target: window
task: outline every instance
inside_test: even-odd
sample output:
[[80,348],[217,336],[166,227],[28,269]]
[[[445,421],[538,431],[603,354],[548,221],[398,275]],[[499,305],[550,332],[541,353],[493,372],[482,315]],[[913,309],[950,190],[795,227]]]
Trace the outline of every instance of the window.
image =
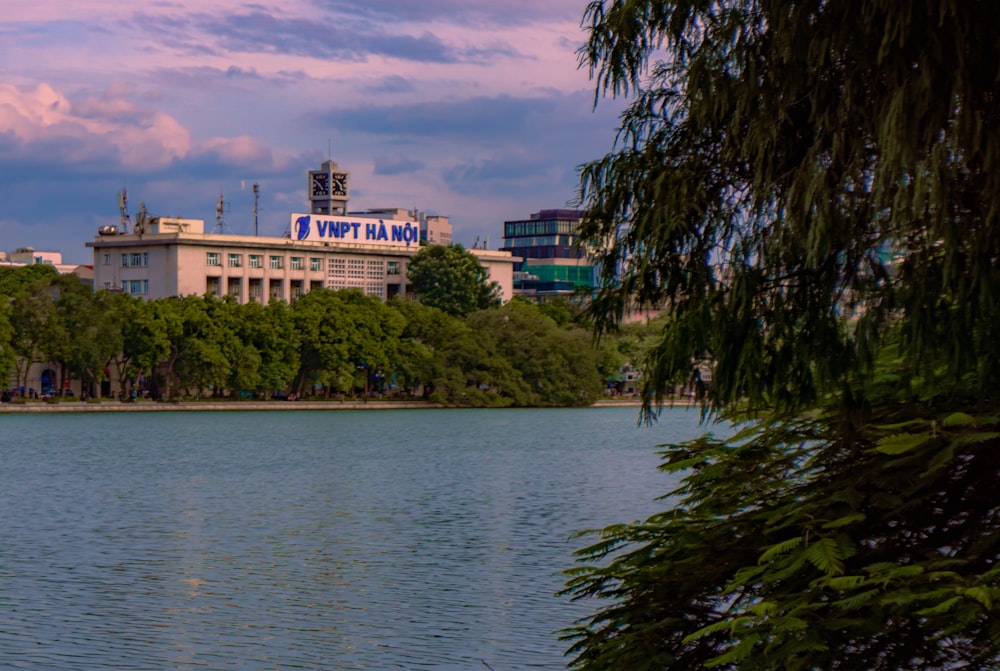
[[206,252],[207,266],[221,266],[221,257],[220,253],[216,252]]
[[269,299],[273,299],[277,300],[283,298],[282,284],[282,280],[278,279],[273,279],[269,281],[269,291],[268,293]]
[[238,253],[228,253],[228,267],[233,268],[237,268],[242,267],[243,263],[243,255]]
[[400,262],[387,262],[386,275],[400,275]]
[[129,265],[132,267],[148,267],[148,253],[132,253],[130,256],[130,261]]
[[103,265],[110,265],[111,263],[111,254],[109,253],[104,253],[103,256]]
[[216,296],[221,295],[221,277],[206,277],[206,293]]
[[126,253],[122,253],[121,256],[121,266],[124,267],[128,267],[129,255]]
[[260,302],[262,301],[263,290],[262,279],[258,278],[251,278],[249,282],[249,297],[251,301]]
[[290,257],[289,261],[289,270],[302,270],[304,267],[304,262],[303,257]]
[[239,301],[242,299],[242,283],[240,277],[230,277],[227,281],[227,294]]
[[148,280],[127,280],[122,282],[122,286],[123,292],[133,295],[144,295],[148,294]]
[[263,267],[262,260],[262,255],[251,254],[249,257],[249,267],[252,268],[258,268],[258,269]]
[[322,259],[313,257],[314,258],[310,258],[310,271],[322,271]]
[[271,255],[270,258],[270,269],[283,269],[283,256],[275,256]]
[[347,277],[350,278],[363,279],[365,276],[365,261],[362,259],[347,259]]

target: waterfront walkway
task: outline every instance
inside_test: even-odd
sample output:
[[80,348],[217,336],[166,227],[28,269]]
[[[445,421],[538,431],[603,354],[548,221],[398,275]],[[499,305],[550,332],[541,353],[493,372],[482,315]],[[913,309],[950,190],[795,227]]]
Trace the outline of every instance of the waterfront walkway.
[[162,402],[143,400],[132,402],[104,401],[98,402],[74,401],[45,402],[31,401],[24,403],[0,403],[0,413],[73,413],[106,412],[232,411],[347,410],[423,409],[444,407],[439,405],[422,401],[388,401],[372,400],[365,402],[361,400],[329,401],[221,401],[209,400],[189,402]]
[[[333,400],[315,401],[223,401],[208,400],[191,402],[162,402],[143,400],[132,402],[122,402],[106,400],[100,402],[76,401],[61,401],[57,402],[31,401],[23,403],[0,403],[0,414],[43,413],[137,412],[161,412],[192,411],[201,412],[224,411],[329,411],[356,410],[417,409],[439,409],[447,406],[418,400],[368,400],[345,399],[344,401]],[[595,403],[590,407],[640,406],[637,399],[605,399]],[[686,405],[688,401],[677,401],[675,405]]]

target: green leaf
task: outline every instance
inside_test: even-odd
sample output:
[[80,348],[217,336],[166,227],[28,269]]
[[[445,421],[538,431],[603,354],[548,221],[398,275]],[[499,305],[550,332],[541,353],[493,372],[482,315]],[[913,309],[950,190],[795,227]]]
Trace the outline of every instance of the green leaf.
[[732,636],[738,628],[745,624],[749,624],[753,622],[754,618],[747,616],[742,616],[729,619],[723,619],[713,623],[694,632],[682,639],[682,644],[690,644],[698,639],[713,633],[724,631],[728,631]]
[[763,564],[779,556],[787,553],[802,544],[804,537],[798,536],[782,542],[769,546],[762,555],[758,558],[758,564]]
[[880,589],[872,589],[854,594],[832,603],[837,608],[844,611],[851,611],[859,609],[870,601],[879,594]]
[[824,524],[822,528],[827,529],[833,529],[843,527],[857,522],[864,521],[867,517],[862,513],[853,513]]
[[962,595],[978,602],[989,610],[992,610],[992,599],[991,590],[985,587],[978,586],[965,589],[961,591]]
[[943,420],[942,425],[945,427],[961,426],[971,424],[975,422],[975,420],[972,416],[962,412],[954,412]]
[[834,589],[843,590],[853,589],[866,583],[870,579],[860,575],[847,575],[843,576],[839,576],[823,580],[822,584]]
[[944,601],[934,606],[916,611],[916,614],[923,616],[932,616],[944,614],[948,612],[958,603],[962,600],[960,596],[955,596]]
[[831,538],[821,538],[811,545],[808,549],[805,554],[807,560],[820,570],[829,575],[838,575],[843,573],[843,556],[835,540]]
[[932,438],[932,434],[926,432],[917,434],[905,433],[884,437],[877,441],[877,450],[885,454],[892,455],[902,454],[923,444]]

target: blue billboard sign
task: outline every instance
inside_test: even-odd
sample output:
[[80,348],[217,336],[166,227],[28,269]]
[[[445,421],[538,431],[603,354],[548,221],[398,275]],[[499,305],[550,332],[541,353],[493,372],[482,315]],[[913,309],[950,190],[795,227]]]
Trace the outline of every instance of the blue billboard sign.
[[417,246],[419,242],[419,223],[411,221],[401,221],[349,216],[336,216],[294,213],[291,216],[291,239],[306,241],[321,241],[354,244],[385,245],[399,247]]

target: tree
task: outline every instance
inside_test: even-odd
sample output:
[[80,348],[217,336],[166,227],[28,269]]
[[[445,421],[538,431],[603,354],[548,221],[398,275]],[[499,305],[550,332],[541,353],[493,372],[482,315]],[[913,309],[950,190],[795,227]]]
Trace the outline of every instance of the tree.
[[[198,397],[206,389],[212,389],[214,393],[227,387],[233,367],[230,357],[239,347],[233,328],[230,306],[216,297],[188,295],[181,298],[165,299],[159,310],[161,318],[178,320],[173,324],[165,321],[171,352],[167,359],[168,373],[176,375],[179,388]],[[241,363],[259,363],[259,358],[255,361],[241,361]]]
[[412,385],[423,385],[425,394],[430,400],[450,405],[485,407],[500,407],[514,405],[530,405],[533,398],[529,385],[506,357],[498,351],[496,340],[476,325],[435,308],[412,301],[395,299],[391,305],[406,318],[406,325],[402,335],[405,350],[414,355],[404,370]]
[[58,276],[58,272],[54,266],[47,264],[34,264],[22,266],[0,266],[0,295],[14,297],[40,280],[51,280]]
[[10,321],[12,309],[9,301],[0,301],[0,376],[3,381],[0,385],[7,390],[12,371],[16,368],[17,358],[13,345],[14,329]]
[[531,405],[568,407],[590,405],[599,397],[603,389],[603,383],[598,368],[598,354],[590,334],[582,329],[562,329],[533,302],[517,298],[498,310],[485,310],[474,313],[467,318],[468,327],[492,341],[488,348],[505,357],[528,385]]
[[1000,15],[997,3],[721,0],[717,2],[617,0],[588,5],[589,39],[581,54],[603,94],[631,96],[614,151],[582,169],[581,197],[588,211],[581,238],[598,253],[603,282],[589,311],[599,329],[609,333],[633,307],[663,307],[668,321],[644,363],[646,412],[651,416],[669,388],[705,364],[713,369],[705,416],[737,423],[729,440],[708,437],[666,449],[664,467],[684,475],[672,509],[643,523],[607,528],[599,542],[584,550],[567,592],[611,601],[568,633],[578,669],[988,669],[1000,664],[1000,532],[994,481],[1000,471],[997,386],[1000,381],[1000,175],[999,46],[994,34]]
[[[120,347],[112,352],[105,365],[110,369],[113,362],[118,374],[118,387],[123,393],[129,389],[128,384],[139,372],[149,376],[153,392],[159,396],[159,383],[155,371],[160,362],[167,361],[171,370],[173,366],[170,335],[171,320],[167,315],[168,300],[148,302],[124,293],[107,294],[108,320],[117,324],[120,330]],[[176,324],[178,333],[181,325],[177,320]],[[179,315],[174,312],[175,318],[179,321]]]
[[458,244],[446,245],[430,245],[422,248],[409,260],[407,268],[407,280],[409,288],[424,304],[438,308],[451,315],[464,316],[476,310],[496,306],[500,302],[497,283],[489,280],[487,272],[477,258]]
[[321,289],[310,292],[291,305],[291,314],[298,335],[301,366],[298,378],[298,389],[320,383],[329,391],[349,392],[358,387],[367,392],[375,375],[389,371],[397,356],[397,341],[404,328],[404,320],[398,312],[386,306],[378,299],[355,289],[335,291]]
[[14,297],[11,303],[11,320],[14,330],[11,342],[13,350],[17,357],[15,369],[18,386],[25,386],[28,368],[37,362],[61,361],[66,351],[69,335],[57,309],[56,300],[56,291],[51,287],[52,276],[44,276],[23,287]]
[[69,374],[81,380],[82,395],[94,395],[94,384],[104,380],[108,360],[122,349],[123,344],[122,331],[125,326],[121,313],[115,310],[119,296],[105,291],[94,293],[90,286],[84,284],[73,274],[59,276],[53,280],[53,286],[58,289],[57,310],[68,334],[65,363]]
[[253,302],[239,306],[238,334],[241,341],[255,349],[261,359],[259,367],[256,386],[251,388],[261,394],[277,390],[286,390],[292,382],[299,367],[298,344],[289,304],[283,301],[271,301],[266,306]]

